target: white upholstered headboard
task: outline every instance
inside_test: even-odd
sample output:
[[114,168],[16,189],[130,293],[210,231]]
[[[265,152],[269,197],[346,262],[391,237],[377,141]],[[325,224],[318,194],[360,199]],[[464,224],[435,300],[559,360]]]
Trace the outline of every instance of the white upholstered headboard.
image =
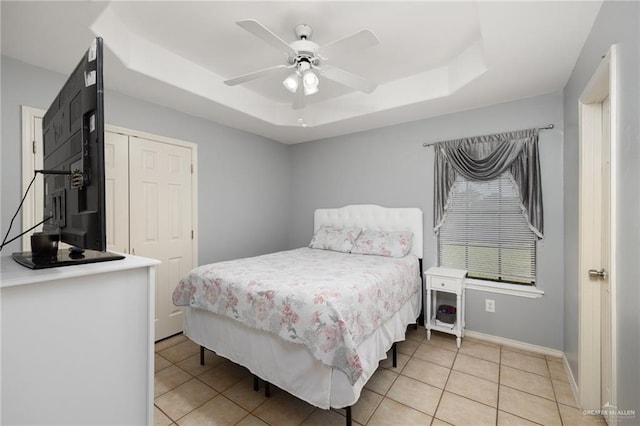
[[331,209],[316,209],[314,215],[314,234],[322,225],[345,226],[357,226],[363,229],[371,229],[392,231],[409,230],[413,232],[413,241],[411,253],[422,259],[423,255],[423,212],[418,208],[387,208],[376,205],[350,205],[339,208]]

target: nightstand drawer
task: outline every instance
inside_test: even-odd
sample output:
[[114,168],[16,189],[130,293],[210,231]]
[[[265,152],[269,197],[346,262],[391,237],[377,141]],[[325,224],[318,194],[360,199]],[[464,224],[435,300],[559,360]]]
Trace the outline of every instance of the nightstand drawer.
[[436,290],[448,290],[454,292],[458,292],[461,287],[461,280],[455,278],[435,276],[431,276],[431,289]]

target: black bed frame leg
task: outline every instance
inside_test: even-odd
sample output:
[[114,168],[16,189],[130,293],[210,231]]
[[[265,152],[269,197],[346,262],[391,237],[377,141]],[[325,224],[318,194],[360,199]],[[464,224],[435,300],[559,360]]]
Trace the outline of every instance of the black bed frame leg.
[[346,407],[346,426],[352,426],[352,419],[351,410],[351,406],[347,406],[349,407]]
[[200,365],[202,365],[202,367],[205,363],[205,350],[204,346],[200,346]]
[[392,364],[393,368],[396,368],[397,366],[397,352],[396,343],[394,342],[392,346]]
[[265,397],[270,397],[270,383],[266,381],[265,382]]
[[254,373],[253,378],[253,390],[257,392],[258,390],[259,392],[259,378]]

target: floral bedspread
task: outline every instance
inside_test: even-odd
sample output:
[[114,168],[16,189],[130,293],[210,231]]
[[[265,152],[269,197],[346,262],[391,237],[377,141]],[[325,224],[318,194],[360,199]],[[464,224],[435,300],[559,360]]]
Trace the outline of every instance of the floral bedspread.
[[410,255],[400,258],[354,254],[307,248],[300,248],[256,257],[214,263],[195,268],[178,284],[173,293],[173,304],[203,309],[235,319],[249,326],[276,334],[289,341],[306,345],[314,356],[326,365],[340,369],[355,383],[363,372],[357,348],[361,342],[420,290],[420,277],[417,257]]

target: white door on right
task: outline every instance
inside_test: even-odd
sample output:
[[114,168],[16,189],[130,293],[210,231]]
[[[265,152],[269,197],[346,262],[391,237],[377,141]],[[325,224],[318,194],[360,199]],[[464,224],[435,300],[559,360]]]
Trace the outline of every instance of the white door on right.
[[601,293],[601,334],[601,405],[605,412],[612,406],[611,383],[612,362],[611,355],[612,351],[611,344],[611,302],[609,274],[607,272],[611,270],[611,255],[610,251],[611,237],[610,233],[611,229],[611,136],[610,109],[610,100],[608,96],[602,103],[602,139],[601,162],[601,217],[602,223],[600,229],[601,260],[600,267],[605,272],[600,279]]

